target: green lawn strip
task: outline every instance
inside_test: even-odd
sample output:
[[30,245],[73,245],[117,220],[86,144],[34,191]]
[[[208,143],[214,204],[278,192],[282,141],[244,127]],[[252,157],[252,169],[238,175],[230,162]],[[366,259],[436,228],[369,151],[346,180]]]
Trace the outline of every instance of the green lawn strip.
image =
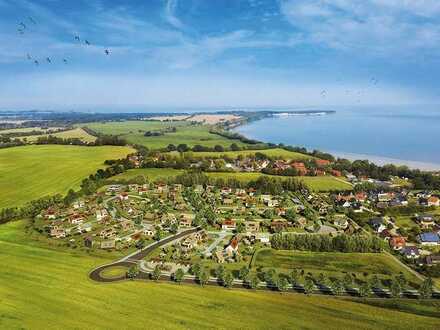
[[1,149],[0,154],[0,208],[21,206],[28,201],[59,193],[64,194],[70,189],[77,189],[83,179],[97,170],[105,167],[104,160],[124,158],[129,153],[133,152],[133,148],[112,146],[92,147],[71,146],[59,145],[34,145]]
[[[74,128],[74,129],[61,132],[57,133],[51,134],[50,135],[60,138],[66,139],[71,138],[77,138],[83,141],[88,143],[90,142],[94,142],[97,138],[93,136],[84,131],[82,128]],[[24,140],[25,138],[26,142],[33,142],[37,141],[39,137],[49,136],[47,135],[33,135],[32,136],[20,137],[20,139]]]
[[[22,229],[22,223],[8,223],[0,227],[0,260],[3,266],[0,275],[0,327],[6,329],[30,328],[59,329],[91,328],[96,329],[147,328],[168,329],[270,329],[315,328],[325,324],[328,329],[360,328],[365,329],[388,329],[396,325],[407,328],[435,329],[438,325],[438,318],[421,316],[386,308],[380,308],[346,300],[328,297],[235,290],[213,287],[200,287],[191,285],[129,281],[111,284],[99,284],[87,279],[88,272],[99,264],[106,264],[108,260],[74,252],[52,250],[28,244],[24,234],[17,232]],[[4,238],[19,237],[14,243]]]
[[275,158],[279,157],[285,159],[295,160],[299,160],[314,159],[315,157],[300,153],[296,152],[289,151],[279,148],[272,148],[274,149],[251,150],[232,151],[222,152],[194,152],[186,153],[184,154],[196,158],[221,158],[223,157],[236,158],[239,156],[253,156],[257,153],[263,154],[269,157],[273,157]]
[[405,276],[412,286],[418,286],[421,282],[414,275],[403,268],[393,259],[385,254],[369,253],[350,253],[328,252],[311,252],[265,249],[258,252],[253,263],[253,267],[266,269],[270,268],[274,268],[281,272],[289,273],[292,269],[300,269],[307,273],[309,272],[316,276],[323,273],[330,277],[335,277],[342,278],[345,273],[355,274],[357,279],[363,281],[368,279],[375,275],[384,280],[391,279],[402,272]]

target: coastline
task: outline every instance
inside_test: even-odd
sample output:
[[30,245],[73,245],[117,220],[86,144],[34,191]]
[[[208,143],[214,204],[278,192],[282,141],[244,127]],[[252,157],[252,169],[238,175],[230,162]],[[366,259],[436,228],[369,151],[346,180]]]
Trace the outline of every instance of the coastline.
[[[399,159],[385,156],[367,154],[330,150],[320,150],[319,151],[331,154],[336,158],[343,158],[347,159],[351,161],[360,160],[367,160],[379,166],[388,165],[390,164],[398,166],[406,166],[411,169],[418,169],[424,171],[429,171],[431,172],[440,171],[440,164],[435,163],[412,160]],[[244,133],[239,131],[239,128],[244,126],[250,123],[249,121],[244,121],[239,123],[235,126],[231,127],[231,130],[249,139],[255,139],[255,137],[250,136]],[[299,115],[305,115],[303,114],[293,114],[281,113],[277,115],[272,115],[275,117],[284,117]],[[307,115],[315,115],[319,116],[323,115],[327,115],[330,113],[322,113],[320,110],[315,113],[304,114]],[[279,142],[266,140],[260,142],[267,143],[272,143],[276,144]],[[265,118],[259,118],[255,120],[260,120]],[[297,145],[297,147],[303,147],[305,146]]]

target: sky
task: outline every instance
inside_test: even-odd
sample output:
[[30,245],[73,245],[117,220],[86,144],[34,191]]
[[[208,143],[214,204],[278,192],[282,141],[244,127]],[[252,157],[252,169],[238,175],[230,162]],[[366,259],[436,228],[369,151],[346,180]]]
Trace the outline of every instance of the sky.
[[137,109],[176,107],[328,107],[341,105],[415,105],[440,103],[440,0],[247,0],[75,0],[0,0],[0,110],[50,109],[54,110]]

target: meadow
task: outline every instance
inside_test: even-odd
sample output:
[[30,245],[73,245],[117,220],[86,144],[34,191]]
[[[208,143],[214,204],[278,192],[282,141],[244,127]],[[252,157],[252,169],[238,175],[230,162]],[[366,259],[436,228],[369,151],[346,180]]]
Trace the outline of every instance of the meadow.
[[108,258],[91,256],[79,251],[52,249],[27,238],[24,220],[0,225],[0,260],[3,266],[0,275],[0,328],[7,329],[146,329],[267,329],[320,328],[324,324],[327,329],[387,329],[395,327],[413,329],[438,329],[440,312],[431,304],[422,305],[418,302],[393,300],[382,302],[380,307],[369,305],[370,300],[353,300],[321,296],[306,296],[302,294],[284,294],[272,292],[258,292],[247,290],[230,290],[218,287],[201,287],[193,285],[131,281],[108,284],[99,284],[89,280],[87,274],[95,266],[109,262]]
[[[76,138],[88,143],[91,142],[95,142],[96,139],[97,138],[89,134],[81,128],[74,128],[74,129],[61,132],[52,134],[51,135],[56,137],[65,139],[72,138]],[[27,142],[31,143],[36,141],[39,137],[47,136],[49,135],[34,135],[30,136],[22,137],[20,139],[24,140]]]
[[[330,176],[324,176],[320,177],[296,177],[297,179],[303,181],[311,190],[323,192],[334,190],[351,190],[352,186],[347,182],[341,179]],[[159,178],[164,178],[176,176],[185,172],[183,170],[169,169],[145,168],[147,169],[137,169],[129,170],[124,173],[111,178],[112,181],[125,180],[129,180],[137,176],[141,175],[153,181]],[[222,179],[226,180],[231,179],[236,179],[245,182],[256,180],[261,176],[269,176],[268,175],[257,173],[246,173],[224,172],[206,172],[206,175],[212,178]],[[270,176],[275,178],[284,179],[290,178],[283,176]]]
[[[244,145],[241,141],[228,139],[218,135],[209,132],[210,127],[206,125],[199,125],[193,126],[186,122],[179,121],[171,122],[147,121],[124,121],[122,122],[90,123],[81,125],[89,128],[97,132],[110,135],[117,135],[126,139],[129,143],[143,145],[151,149],[158,149],[165,148],[170,144],[178,145],[179,144],[186,144],[190,147],[197,145],[201,145],[209,147],[213,147],[216,145],[220,145],[224,147],[229,147],[233,142],[240,146]],[[148,131],[157,131],[169,127],[176,127],[176,132],[165,133],[160,136],[151,136],[147,137],[143,134]]]
[[315,157],[308,155],[296,152],[286,150],[279,148],[272,148],[274,149],[252,150],[231,151],[223,152],[198,152],[184,153],[189,155],[194,158],[207,158],[205,157],[214,158],[220,158],[227,157],[235,159],[239,156],[253,156],[257,153],[260,153],[272,158],[280,158],[288,160],[301,160],[314,159]]
[[28,201],[59,193],[64,194],[70,189],[77,189],[83,179],[100,168],[104,168],[104,161],[110,159],[118,159],[123,158],[134,150],[128,147],[116,147],[112,146],[92,147],[57,145],[34,145],[0,149],[0,208],[21,206]]
[[385,280],[397,275],[402,272],[411,283],[417,286],[420,284],[420,280],[410,273],[391,257],[382,253],[350,253],[328,252],[315,252],[293,251],[264,249],[257,252],[253,261],[253,267],[266,269],[273,268],[286,273],[290,272],[293,268],[304,270],[305,273],[310,272],[316,276],[323,273],[329,276],[337,277],[341,278],[345,273],[355,274],[357,279],[365,280],[369,278],[373,275],[378,275],[379,278]]

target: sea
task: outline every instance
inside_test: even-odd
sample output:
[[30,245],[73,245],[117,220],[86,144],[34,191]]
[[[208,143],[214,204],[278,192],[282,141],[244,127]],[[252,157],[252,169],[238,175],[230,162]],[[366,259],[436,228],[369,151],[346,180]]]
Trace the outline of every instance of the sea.
[[[330,153],[338,157],[354,160],[359,159],[367,159],[379,165],[388,164],[404,165],[425,170],[440,170],[440,106],[370,107],[357,107],[336,107],[325,109],[317,108],[291,109],[316,111],[317,113],[305,115],[295,114],[286,114],[287,109],[280,110],[278,115],[246,124],[234,130],[248,137],[262,141],[304,147],[310,150],[316,149],[321,151]],[[318,113],[323,110],[334,110],[335,114],[328,114]]]

